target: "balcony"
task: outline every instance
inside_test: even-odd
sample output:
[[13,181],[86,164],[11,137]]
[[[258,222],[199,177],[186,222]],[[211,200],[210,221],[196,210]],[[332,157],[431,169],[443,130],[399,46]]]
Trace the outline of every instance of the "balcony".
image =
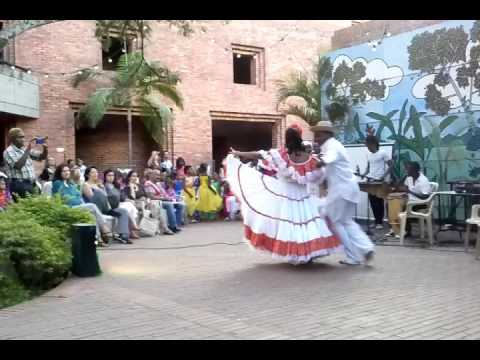
[[29,74],[23,69],[16,67],[13,70],[10,65],[6,63],[0,63],[0,113],[4,113],[19,116],[31,118],[38,118],[40,114],[39,103],[39,84],[37,79],[33,76]]

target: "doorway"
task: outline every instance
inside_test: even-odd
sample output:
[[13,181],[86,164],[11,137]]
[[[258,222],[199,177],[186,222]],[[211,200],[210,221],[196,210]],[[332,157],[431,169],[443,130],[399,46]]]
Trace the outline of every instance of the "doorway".
[[215,162],[215,169],[218,173],[222,161],[228,154],[230,147],[240,151],[245,151],[268,150],[272,148],[273,140],[273,134],[274,122],[250,121],[218,120],[212,120],[212,144],[213,158]]

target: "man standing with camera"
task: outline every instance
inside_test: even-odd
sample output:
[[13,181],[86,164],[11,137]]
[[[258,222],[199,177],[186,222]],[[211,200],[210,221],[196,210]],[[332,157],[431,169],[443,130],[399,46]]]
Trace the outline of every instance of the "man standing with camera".
[[[25,147],[25,135],[22,129],[18,128],[14,128],[9,131],[8,136],[10,144],[4,152],[3,155],[5,162],[7,173],[10,179],[10,190],[16,201],[16,196],[24,197],[28,194],[33,194],[35,182],[35,173],[32,160],[40,161],[46,159],[48,155],[48,147],[43,138],[35,138],[29,141]],[[34,145],[42,145],[44,151],[40,152],[32,149]]]

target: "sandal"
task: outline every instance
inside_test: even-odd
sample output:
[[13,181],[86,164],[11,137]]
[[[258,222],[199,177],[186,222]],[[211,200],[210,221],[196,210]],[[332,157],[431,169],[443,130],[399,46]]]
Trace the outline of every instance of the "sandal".
[[101,238],[103,242],[103,243],[107,244],[112,241],[114,240],[114,234],[111,232],[106,232],[108,233],[103,233],[101,234]]

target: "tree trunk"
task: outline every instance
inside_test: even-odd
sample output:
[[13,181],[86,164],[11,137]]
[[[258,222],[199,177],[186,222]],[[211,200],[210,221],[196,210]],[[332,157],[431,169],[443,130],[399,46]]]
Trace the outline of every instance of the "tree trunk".
[[133,153],[133,136],[132,131],[133,133],[132,126],[132,114],[131,109],[128,109],[127,115],[128,129],[128,167],[132,169]]

